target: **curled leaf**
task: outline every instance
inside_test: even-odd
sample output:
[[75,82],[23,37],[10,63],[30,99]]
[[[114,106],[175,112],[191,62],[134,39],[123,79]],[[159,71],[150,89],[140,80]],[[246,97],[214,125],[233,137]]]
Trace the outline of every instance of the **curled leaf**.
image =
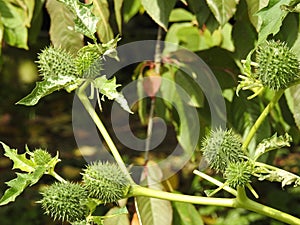
[[269,151],[278,149],[284,147],[289,147],[292,140],[291,136],[288,134],[277,136],[277,133],[275,133],[272,137],[265,139],[259,143],[255,151],[254,156],[254,160],[257,160],[260,156]]

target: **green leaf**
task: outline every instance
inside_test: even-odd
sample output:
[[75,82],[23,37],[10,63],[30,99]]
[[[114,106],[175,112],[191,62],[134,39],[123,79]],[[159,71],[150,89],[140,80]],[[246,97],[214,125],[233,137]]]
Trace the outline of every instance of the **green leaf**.
[[299,130],[300,130],[300,84],[298,84],[298,85],[290,87],[290,88],[286,90],[286,95],[289,108],[292,113],[296,124]]
[[14,3],[8,1],[0,0],[0,19],[4,26],[4,40],[10,45],[21,48],[28,49],[27,43],[28,37],[28,28],[30,25],[34,4],[31,0],[26,3],[28,4]]
[[104,217],[104,219],[103,224],[106,225],[130,225],[130,222],[128,216],[128,212],[126,207],[121,208],[119,207],[113,207],[108,211]]
[[[226,23],[221,29],[221,27],[213,32],[206,28],[200,30],[191,23],[186,22],[182,23],[174,23],[170,28],[166,36],[165,41],[173,43],[179,45],[188,49],[192,51],[200,51],[211,48],[215,46],[219,46],[230,51],[234,51],[234,45],[232,39],[231,40],[232,25]],[[163,53],[172,52],[178,50],[178,46],[177,48],[176,45],[166,45]]]
[[290,142],[292,142],[292,138],[287,133],[284,135],[277,136],[277,134],[275,134],[271,137],[263,140],[257,145],[254,156],[254,160],[257,160],[260,156],[269,151],[277,149],[288,146],[289,148],[290,146]]
[[38,37],[39,37],[42,25],[43,25],[43,14],[44,0],[36,0],[35,2],[35,6],[31,22],[28,36],[29,40],[29,42],[34,43],[36,43]]
[[[2,22],[0,19],[0,57],[2,54],[2,45],[4,33],[4,27]],[[1,58],[0,60],[0,64],[3,64],[1,62]]]
[[[254,13],[249,11],[249,5],[248,8],[248,14],[245,13],[245,8],[247,7],[245,2],[241,1],[239,5],[238,6],[237,11],[235,17],[236,17],[236,21],[233,27],[232,34],[232,38],[234,43],[235,49],[234,55],[239,59],[245,59],[250,51],[254,48],[254,45],[257,39],[257,34],[256,30],[251,23],[249,19],[251,19],[252,18],[250,13]],[[254,1],[257,2],[257,0]]]
[[169,22],[178,22],[187,21],[191,21],[195,19],[195,16],[190,12],[182,8],[177,8],[172,10],[170,15]]
[[103,76],[101,76],[95,79],[93,82],[94,87],[103,95],[102,99],[104,102],[104,96],[108,98],[110,100],[114,100],[125,110],[130,113],[132,113],[125,98],[121,93],[117,91],[117,87],[122,86],[118,84],[116,84],[116,79],[114,76],[112,79],[108,80],[105,75]]
[[141,0],[141,2],[146,11],[155,22],[165,30],[167,30],[168,26],[168,22],[170,15],[171,12],[175,5],[176,1],[177,0],[169,0],[165,1],[157,0]]
[[17,197],[24,191],[26,187],[31,186],[38,182],[39,180],[45,172],[47,168],[42,166],[35,168],[35,170],[31,173],[22,174],[20,173],[16,173],[18,177],[6,183],[10,188],[6,190],[3,196],[1,197],[0,202],[0,206],[5,205],[11,202],[15,201],[16,197]]
[[188,3],[189,7],[196,17],[198,22],[198,27],[205,27],[209,29],[211,31],[213,31],[219,27],[219,23],[209,8],[206,1],[204,0],[198,1],[200,0],[188,0]]
[[284,10],[286,10],[290,12],[300,12],[300,1],[298,0],[292,0],[289,5],[283,5],[280,7]]
[[256,29],[256,31],[259,31],[262,23],[262,18],[258,17],[258,16],[256,13],[261,9],[267,6],[269,1],[270,0],[246,0],[247,4],[247,6],[249,18],[251,22]]
[[74,15],[75,17],[74,21],[75,23],[75,31],[79,32],[92,39],[95,40],[94,34],[96,33],[97,28],[97,24],[99,20],[99,18],[95,16],[92,12],[93,4],[86,4],[82,3],[77,0],[58,0],[61,2],[65,4]]
[[113,34],[112,29],[109,23],[110,12],[109,9],[108,1],[106,0],[94,0],[93,3],[95,7],[93,13],[94,11],[94,14],[100,18],[100,19],[97,25],[97,33],[100,39],[104,44],[112,39],[113,39]]
[[22,26],[18,26],[14,28],[6,28],[4,31],[4,39],[9,45],[20,48],[28,49],[27,41],[28,37],[28,31],[26,27]]
[[37,104],[40,99],[52,93],[61,89],[64,89],[70,92],[78,87],[83,81],[83,79],[73,76],[74,75],[66,76],[59,75],[55,77],[49,77],[41,82],[37,82],[35,87],[31,93],[16,103],[17,104],[21,104],[29,106],[33,106],[33,105]]
[[261,29],[259,31],[258,39],[258,43],[256,44],[259,44],[265,41],[270,34],[274,35],[278,33],[282,24],[282,22],[286,16],[287,16],[288,12],[281,9],[281,5],[285,4],[289,4],[290,0],[270,0],[268,6],[260,10],[257,14],[261,19],[262,21]]
[[[198,115],[195,108],[188,105],[191,100],[184,88],[176,84],[174,77],[169,71],[162,74],[163,79],[160,88],[163,99],[165,99],[171,102],[172,106],[179,118],[172,121],[175,127],[177,135],[177,139],[180,144],[184,150],[186,154],[190,155],[195,148],[197,141],[199,137],[199,126]],[[200,95],[198,95],[197,99],[201,99]],[[186,74],[182,75],[186,77]],[[198,101],[201,103],[201,100]]]
[[240,0],[206,0],[208,5],[210,9],[221,26],[225,25],[234,14],[236,10],[236,7],[239,1]]
[[173,221],[173,225],[202,225],[204,224],[202,219],[199,213],[193,204],[189,203],[176,202],[172,202],[172,204],[174,212]]
[[19,169],[26,172],[33,172],[35,168],[34,169],[35,165],[34,162],[26,158],[26,153],[22,154],[18,154],[16,149],[12,149],[8,146],[2,142],[0,142],[2,145],[4,149],[5,153],[4,155],[8,157],[9,159],[13,161],[13,169]]
[[26,25],[26,27],[30,27],[34,12],[35,6],[35,0],[28,0],[24,2],[25,4],[23,5],[22,3],[22,6],[25,12],[25,19],[24,21]]
[[187,104],[193,107],[199,107],[197,108],[203,107],[204,101],[204,96],[201,89],[190,76],[184,73],[180,70],[178,70],[175,75],[175,80],[178,85],[185,90],[188,95],[189,100],[188,98]]
[[171,45],[165,45],[164,50],[164,54],[166,54],[178,50],[180,42],[180,38],[179,38],[178,34],[182,28],[188,27],[186,28],[192,27],[192,24],[188,22],[184,22],[186,23],[175,23],[171,25],[166,35],[165,40],[167,42],[174,43]]
[[[136,209],[138,216],[141,221],[143,225],[172,225],[172,209],[171,204],[169,201],[153,198],[140,196],[135,198],[136,204]],[[162,190],[163,188],[162,184],[160,183],[162,178],[162,172],[158,166],[153,161],[149,161],[145,167],[142,175],[141,182],[146,185],[150,188],[158,190]]]
[[141,7],[141,1],[139,0],[124,0],[123,8],[124,22],[127,23],[132,17],[138,13]]
[[281,169],[275,167],[274,170],[272,170],[264,166],[266,165],[263,164],[256,167],[255,170],[256,175],[260,181],[267,180],[273,182],[280,182],[282,187],[282,188],[287,185],[294,185],[294,187],[300,186],[300,177],[296,175],[285,170]]
[[16,4],[12,4],[10,1],[0,0],[0,12],[1,20],[2,20],[5,27],[11,28],[15,28],[19,26],[27,27],[25,26],[29,24],[27,23],[26,9],[26,5],[24,10],[20,5]]
[[123,0],[114,0],[114,7],[116,20],[118,27],[119,34],[120,33],[122,33],[122,17],[121,12],[123,4]]
[[83,35],[77,32],[75,32],[74,27],[75,25],[73,19],[73,15],[71,11],[62,3],[55,0],[47,0],[46,7],[51,19],[50,30],[49,32],[52,45],[56,48],[61,48],[66,50],[71,53],[76,53],[83,45]]

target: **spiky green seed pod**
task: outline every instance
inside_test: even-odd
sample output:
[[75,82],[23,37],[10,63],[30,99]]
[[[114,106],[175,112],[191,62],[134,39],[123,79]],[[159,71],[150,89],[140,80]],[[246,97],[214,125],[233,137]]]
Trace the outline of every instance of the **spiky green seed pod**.
[[45,165],[50,162],[52,158],[50,154],[46,151],[42,149],[36,149],[33,153],[33,158],[34,162],[38,165]]
[[88,44],[90,45],[85,46],[78,51],[76,60],[76,64],[78,72],[78,73],[81,77],[88,78],[95,78],[95,77],[100,75],[101,69],[101,63],[102,59],[100,49],[102,48],[101,45],[92,44]]
[[253,165],[248,161],[245,162],[241,161],[242,162],[230,163],[229,164],[225,171],[224,176],[228,183],[231,187],[235,188],[239,186],[243,186],[242,187],[249,183],[250,183],[251,176],[253,169]]
[[84,186],[88,192],[90,197],[99,199],[105,203],[115,202],[125,197],[129,190],[130,186],[130,182],[126,176],[121,170],[117,164],[109,163],[108,162],[104,163],[99,161],[88,165],[83,174],[83,178]]
[[85,217],[87,212],[87,208],[84,204],[85,199],[87,198],[87,194],[85,189],[79,184],[67,182],[65,183],[55,183],[48,187],[43,191],[41,193],[43,197],[39,202],[47,215],[50,215],[54,220],[58,219],[64,221],[72,222],[79,221],[83,220]]
[[291,83],[300,78],[300,65],[297,57],[292,51],[285,43],[277,41],[271,40],[259,46],[256,55],[256,62],[258,63],[258,67],[255,73],[257,79],[261,81],[264,86],[276,91],[287,88]]
[[55,78],[59,76],[68,76],[72,75],[77,76],[77,71],[74,57],[69,53],[63,49],[57,48],[52,47],[54,46],[50,46],[46,48],[38,55],[38,61],[36,61],[38,65],[39,71],[40,73],[45,79],[49,77]]
[[242,145],[240,136],[234,133],[231,129],[229,130],[216,129],[211,131],[204,139],[202,143],[202,149],[204,158],[208,163],[211,168],[217,171],[224,172],[227,167],[229,163],[234,163],[240,161],[242,156],[244,155],[241,147]]

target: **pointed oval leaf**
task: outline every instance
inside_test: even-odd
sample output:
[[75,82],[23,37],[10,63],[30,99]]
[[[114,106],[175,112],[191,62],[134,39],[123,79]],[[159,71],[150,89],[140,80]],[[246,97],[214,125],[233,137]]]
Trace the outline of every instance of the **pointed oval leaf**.
[[299,130],[300,130],[300,84],[293,86],[287,90],[286,91],[285,95],[287,99],[288,105],[292,113],[296,124]]
[[257,14],[261,19],[262,20],[262,24],[259,32],[258,39],[258,43],[256,44],[259,44],[265,41],[270,34],[274,35],[278,33],[285,17],[287,16],[288,12],[281,9],[281,5],[285,4],[289,4],[290,0],[273,0],[269,2],[268,6],[260,10]]
[[195,19],[195,16],[190,12],[182,8],[177,8],[172,10],[170,15],[169,22],[176,22],[187,21],[191,21]]
[[97,25],[97,33],[100,39],[104,44],[112,39],[113,39],[113,34],[112,29],[109,23],[110,12],[109,9],[108,1],[106,0],[95,0],[93,1],[94,7],[93,11],[96,16],[100,18],[100,19]]
[[[138,216],[143,225],[172,225],[172,209],[170,201],[140,196],[135,198],[136,208]],[[144,171],[141,177],[141,183],[153,189],[159,190],[163,190],[162,184],[160,183],[163,176],[162,171],[156,163],[152,161],[148,161],[147,165],[145,166]]]
[[267,6],[269,1],[270,0],[246,0],[247,4],[249,18],[252,24],[256,29],[256,31],[259,31],[262,23],[262,19],[255,14],[261,9]]
[[106,225],[117,225],[115,224],[122,225],[130,225],[130,222],[128,216],[128,212],[126,208],[126,207],[121,208],[117,207],[114,207],[109,210],[104,217],[104,219],[103,224]]
[[236,7],[239,1],[240,0],[206,0],[208,5],[210,9],[221,26],[225,25],[234,14],[236,10]]
[[172,204],[174,211],[173,225],[202,225],[204,224],[202,219],[199,213],[193,204],[180,202],[172,202]]
[[141,1],[139,0],[124,0],[123,9],[124,22],[127,23],[133,16],[137,14],[141,7]]
[[146,11],[155,22],[159,25],[165,30],[167,30],[169,19],[170,14],[175,5],[176,1],[177,0],[169,0],[165,1],[159,0],[141,0],[141,2]]
[[114,0],[114,8],[116,20],[118,28],[119,33],[121,34],[122,32],[122,16],[121,11],[122,13],[123,0]]

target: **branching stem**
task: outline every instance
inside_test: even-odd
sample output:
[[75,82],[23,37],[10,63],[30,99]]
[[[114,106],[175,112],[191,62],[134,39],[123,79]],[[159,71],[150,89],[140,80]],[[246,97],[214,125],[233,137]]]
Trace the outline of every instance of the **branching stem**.
[[260,126],[263,122],[271,110],[276,104],[279,100],[284,92],[284,90],[280,90],[276,92],[273,98],[270,102],[265,108],[252,127],[243,143],[242,148],[245,152],[255,134]]
[[95,110],[88,98],[85,92],[85,90],[91,82],[87,81],[77,90],[77,95],[88,113],[91,117],[95,124],[99,130],[109,148],[117,163],[121,169],[127,176],[129,180],[133,183],[133,181],[120,154],[119,153],[116,146],[110,136],[104,125],[95,111]]

